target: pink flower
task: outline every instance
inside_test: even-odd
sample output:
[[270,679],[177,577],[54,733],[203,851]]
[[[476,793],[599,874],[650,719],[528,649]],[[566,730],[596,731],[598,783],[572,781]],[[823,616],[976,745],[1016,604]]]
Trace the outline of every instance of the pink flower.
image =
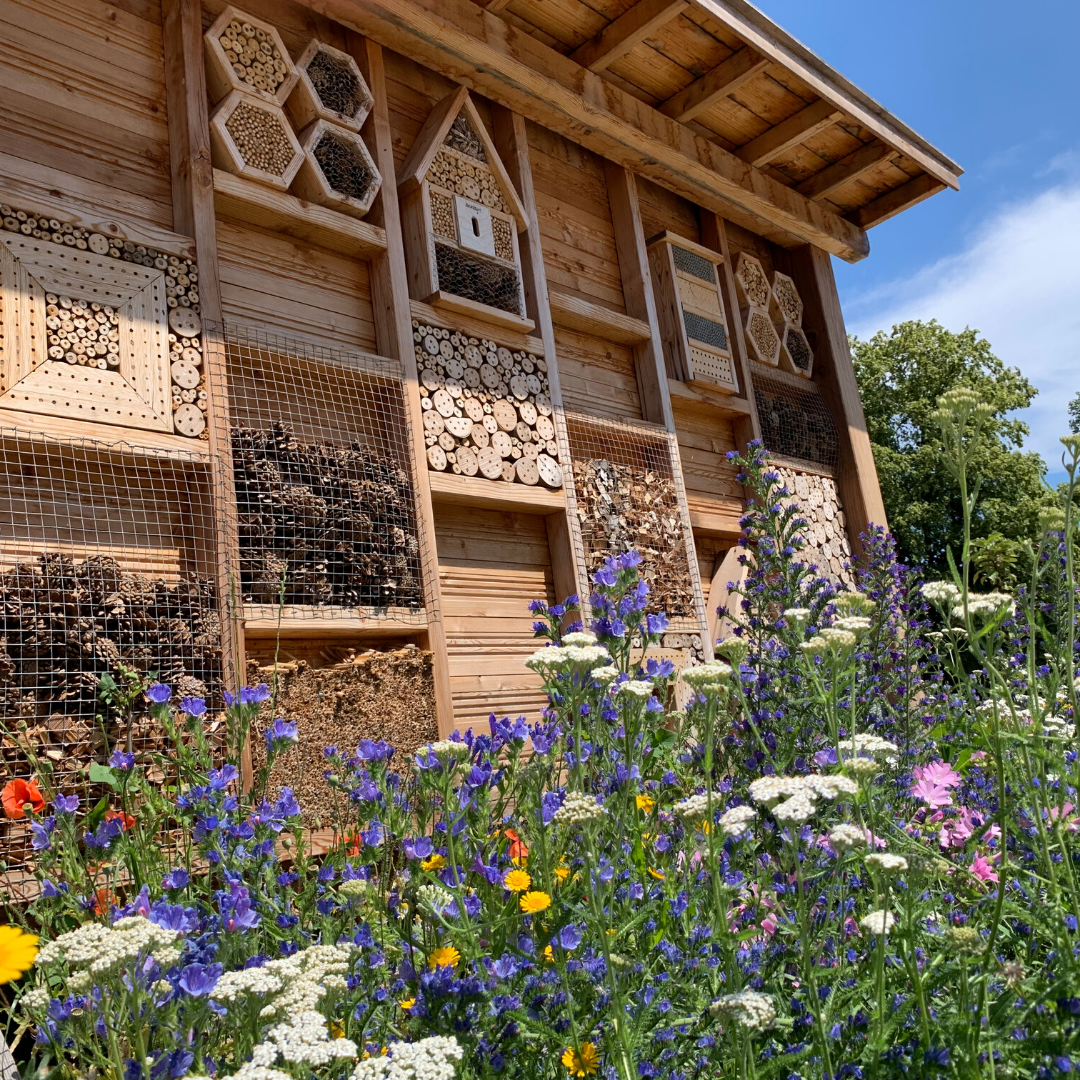
[[886,848],[886,842],[884,838],[879,836],[876,838],[868,827],[865,831],[866,840],[869,846],[873,848],[882,849]]
[[910,794],[924,802],[934,809],[952,804],[952,798],[948,789],[937,785],[929,779],[919,779],[910,788]]
[[988,756],[986,752],[981,750],[977,751],[973,751],[970,756],[970,761],[979,763],[987,759]]
[[998,882],[998,876],[994,871],[990,862],[986,856],[980,855],[976,855],[970,868],[971,872],[981,881],[986,882]]
[[948,763],[939,759],[922,766],[916,767],[913,771],[914,778],[919,781],[924,780],[929,781],[932,785],[948,789],[958,786],[962,781],[962,777]]
[[763,931],[770,937],[774,935],[778,926],[778,922],[776,918],[773,914],[769,914],[760,924]]

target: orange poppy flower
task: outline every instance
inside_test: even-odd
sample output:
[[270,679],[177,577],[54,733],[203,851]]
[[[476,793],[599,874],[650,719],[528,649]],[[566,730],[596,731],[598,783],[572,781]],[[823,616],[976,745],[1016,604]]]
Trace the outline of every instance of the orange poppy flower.
[[120,818],[123,831],[127,831],[136,824],[136,818],[132,815],[127,814],[122,811],[112,810],[108,810],[105,814],[105,820],[109,821]]
[[517,864],[527,859],[529,852],[529,847],[512,829],[508,829],[503,833],[511,842],[509,849],[509,856],[514,863]]
[[30,803],[31,813],[40,813],[45,807],[45,800],[36,782],[32,780],[14,779],[4,786],[0,794],[4,814],[7,818],[17,820],[25,817],[25,806]]
[[359,856],[362,845],[362,837],[358,834],[347,834],[343,839],[344,852],[346,856]]

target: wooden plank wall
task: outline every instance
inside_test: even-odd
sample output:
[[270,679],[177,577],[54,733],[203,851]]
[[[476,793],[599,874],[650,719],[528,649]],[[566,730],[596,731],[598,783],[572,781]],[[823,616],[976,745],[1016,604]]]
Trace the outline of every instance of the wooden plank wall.
[[457,728],[486,731],[489,714],[526,715],[535,722],[545,702],[538,677],[524,667],[524,660],[537,647],[527,606],[531,599],[556,600],[544,517],[456,507],[441,507],[436,523],[441,591],[446,625],[449,667]]

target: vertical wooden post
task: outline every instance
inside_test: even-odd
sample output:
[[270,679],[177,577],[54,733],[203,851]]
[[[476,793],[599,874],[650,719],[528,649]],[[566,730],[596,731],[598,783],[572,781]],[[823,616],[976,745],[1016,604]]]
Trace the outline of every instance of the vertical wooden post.
[[377,343],[380,354],[400,361],[407,416],[410,424],[412,468],[416,489],[422,565],[427,569],[425,592],[428,625],[427,638],[433,657],[436,712],[440,737],[447,737],[454,729],[454,716],[445,628],[442,617],[438,554],[423,435],[423,421],[413,343],[410,302],[397,189],[392,135],[389,119],[382,48],[377,43],[350,33],[348,47],[361,68],[376,102],[361,133],[384,180],[370,220],[386,229],[387,250],[371,261],[371,288]]
[[627,313],[647,323],[651,332],[650,339],[634,347],[634,352],[643,418],[674,431],[674,421],[667,385],[667,375],[648,258],[642,224],[635,175],[615,163],[605,160],[604,168]]
[[175,232],[194,238],[199,272],[199,294],[206,352],[204,367],[209,403],[207,415],[214,510],[216,580],[223,635],[223,674],[234,690],[246,681],[245,648],[239,603],[239,558],[225,357],[221,333],[222,312],[217,253],[213,179],[204,66],[202,18],[200,0],[162,0],[163,40]]
[[859,535],[871,524],[888,528],[873,456],[829,254],[811,245],[806,245],[787,254],[805,306],[804,322],[816,333],[814,374],[838,429],[840,448],[837,483],[847,520],[849,536],[854,550],[860,550]]
[[575,545],[574,538],[578,525],[570,455],[561,394],[554,330],[549,307],[547,286],[525,120],[522,116],[500,106],[492,105],[492,134],[498,151],[528,215],[527,229],[519,238],[524,289],[528,314],[536,324],[537,332],[543,343],[551,399],[565,481],[566,511],[546,516],[546,524],[556,597],[560,602],[572,593],[584,594],[588,587],[586,570],[576,553],[584,550],[579,540]]

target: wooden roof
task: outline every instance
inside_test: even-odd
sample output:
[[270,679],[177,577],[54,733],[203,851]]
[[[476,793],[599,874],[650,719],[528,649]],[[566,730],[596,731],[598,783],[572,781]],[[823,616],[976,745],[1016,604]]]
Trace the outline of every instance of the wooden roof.
[[947,187],[957,188],[961,168],[744,0],[304,0],[332,16],[676,192],[786,246],[810,242],[851,262],[865,257],[870,247],[864,231]]

